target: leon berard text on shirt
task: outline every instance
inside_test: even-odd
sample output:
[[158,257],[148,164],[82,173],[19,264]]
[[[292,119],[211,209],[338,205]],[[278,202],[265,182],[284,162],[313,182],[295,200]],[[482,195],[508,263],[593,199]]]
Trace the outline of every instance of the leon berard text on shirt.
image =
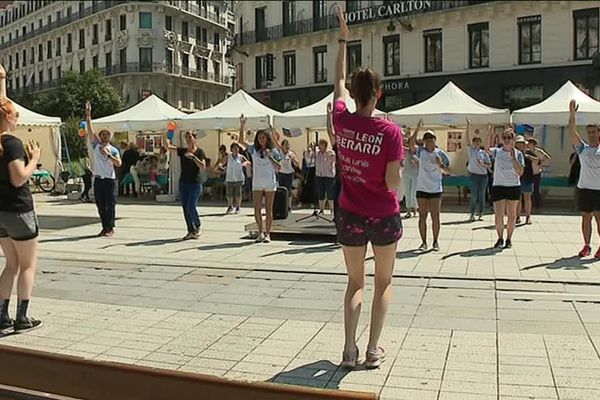
[[[344,129],[341,133],[338,139],[338,146],[343,149],[347,149],[356,152],[371,155],[380,155],[384,136],[381,132],[374,135],[357,132],[350,130]],[[363,171],[370,167],[369,161],[362,159],[355,159],[339,154],[340,160],[344,162],[341,169],[347,174],[347,178],[358,183],[363,183],[366,181],[361,176]]]

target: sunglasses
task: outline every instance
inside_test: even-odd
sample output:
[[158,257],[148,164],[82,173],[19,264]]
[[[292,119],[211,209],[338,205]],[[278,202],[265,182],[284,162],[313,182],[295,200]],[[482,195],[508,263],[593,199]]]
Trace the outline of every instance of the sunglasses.
[[514,137],[510,136],[506,135],[507,136],[502,136],[502,139],[505,140],[509,140],[513,138]]

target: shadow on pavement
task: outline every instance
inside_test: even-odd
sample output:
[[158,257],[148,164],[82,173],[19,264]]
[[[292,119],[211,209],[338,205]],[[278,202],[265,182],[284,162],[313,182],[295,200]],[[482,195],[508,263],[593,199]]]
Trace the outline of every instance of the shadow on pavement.
[[450,253],[445,255],[440,259],[443,260],[456,256],[467,257],[473,257],[490,256],[496,253],[493,248],[489,247],[485,248],[477,249],[467,250],[469,251]]
[[93,239],[97,239],[99,237],[96,235],[81,235],[79,236],[72,236],[59,238],[41,239],[37,242],[42,243],[64,242],[75,242],[81,240]]
[[[336,389],[340,389],[340,384],[344,377],[348,375],[352,370],[342,369],[337,365],[328,360],[320,360],[296,368],[289,371],[279,373],[266,381],[281,384],[290,384],[295,385],[321,388]],[[361,366],[358,366],[354,371],[359,370]]]
[[255,245],[254,241],[239,241],[241,242],[221,243],[222,244],[206,245],[196,246],[187,248],[179,249],[170,253],[177,253],[190,250],[204,250],[208,251],[213,250],[220,250],[240,248]]
[[324,246],[316,246],[304,248],[293,249],[277,251],[277,252],[268,253],[261,255],[262,258],[267,257],[278,255],[288,255],[305,254],[322,253],[327,252],[331,252],[341,248],[341,246],[336,244],[329,244]]
[[539,268],[553,269],[574,270],[586,270],[590,268],[586,264],[598,262],[598,259],[592,258],[587,259],[583,259],[578,256],[572,256],[558,259],[552,262],[542,263],[525,267],[519,270],[524,271]]
[[441,225],[444,226],[460,225],[471,224],[475,223],[477,221],[470,221],[468,218],[467,220],[463,220],[446,222],[442,222]]
[[488,226],[478,227],[472,228],[472,231],[485,230],[495,230],[495,225],[490,225]]

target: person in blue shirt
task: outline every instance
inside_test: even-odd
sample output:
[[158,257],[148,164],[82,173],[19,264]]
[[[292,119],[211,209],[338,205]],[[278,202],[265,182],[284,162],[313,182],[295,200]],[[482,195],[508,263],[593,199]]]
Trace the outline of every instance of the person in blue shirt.
[[471,139],[470,135],[471,121],[467,116],[466,136],[468,147],[468,163],[467,170],[469,174],[471,182],[470,192],[471,196],[470,207],[470,221],[475,221],[475,213],[481,221],[485,202],[485,194],[488,183],[488,170],[491,166],[490,158],[484,148],[482,139],[479,135],[479,130],[475,129],[475,136]]
[[436,146],[436,136],[432,130],[427,130],[423,136],[423,146],[416,146],[416,139],[419,131],[424,124],[421,119],[410,138],[408,147],[414,151],[418,160],[419,167],[416,190],[419,212],[419,231],[422,243],[418,250],[423,251],[427,250],[427,216],[431,213],[433,236],[433,242],[432,251],[439,251],[440,248],[438,241],[440,229],[440,218],[442,190],[442,178],[444,173],[446,173],[450,163],[447,153]]

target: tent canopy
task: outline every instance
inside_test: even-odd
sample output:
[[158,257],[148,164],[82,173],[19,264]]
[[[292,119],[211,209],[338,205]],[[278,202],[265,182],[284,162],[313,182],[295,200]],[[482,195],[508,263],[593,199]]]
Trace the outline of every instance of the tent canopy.
[[540,125],[549,125],[564,126],[568,124],[569,112],[569,101],[575,99],[579,106],[576,116],[576,120],[577,124],[582,125],[590,123],[597,123],[600,119],[600,102],[592,98],[582,91],[570,81],[568,81],[550,96],[541,102],[528,107],[517,110],[513,112],[513,122],[518,123],[524,123]]
[[215,130],[225,130],[238,129],[240,124],[239,118],[242,113],[247,118],[247,122],[246,126],[250,129],[255,129],[266,128],[269,124],[270,116],[278,116],[280,113],[262,104],[243,90],[239,90],[231,96],[214,106],[210,108],[182,117],[180,121],[180,126],[184,129]]
[[116,131],[162,130],[166,130],[167,122],[172,119],[180,118],[186,115],[186,114],[168,104],[157,96],[153,94],[137,104],[121,112],[108,116],[93,120],[93,122],[97,129],[106,128]]
[[401,125],[408,125],[415,126],[422,117],[424,125],[439,125],[443,126],[454,125],[466,125],[466,117],[470,117],[472,124],[481,125],[490,123],[495,124],[505,124],[510,122],[510,118],[509,111],[505,109],[497,109],[489,107],[480,103],[465,93],[450,80],[446,85],[430,98],[422,102],[412,106],[393,111],[388,114],[391,120]]
[[24,107],[20,105],[13,101],[16,108],[19,113],[18,126],[61,126],[61,119],[58,117],[52,117],[39,114]]
[[[334,93],[333,92],[324,98],[310,105],[284,113],[279,116],[274,117],[274,126],[281,128],[322,128],[326,127],[327,109],[327,103],[333,103],[334,97]],[[346,95],[346,102],[349,112],[355,112],[355,102]],[[384,112],[376,109],[373,115],[382,117],[386,114]]]

